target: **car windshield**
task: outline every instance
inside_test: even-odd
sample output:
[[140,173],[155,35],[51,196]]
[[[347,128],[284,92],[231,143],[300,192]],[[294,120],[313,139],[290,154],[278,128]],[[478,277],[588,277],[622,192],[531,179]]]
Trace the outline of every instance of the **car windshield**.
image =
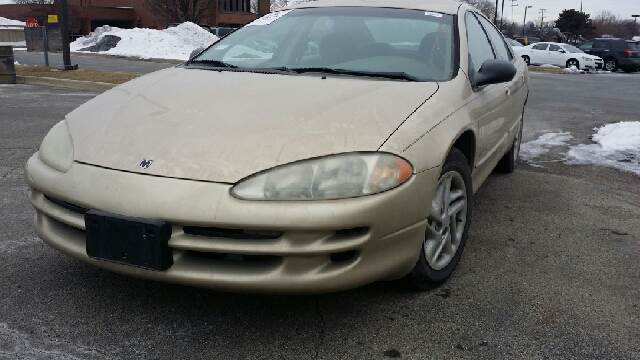
[[207,66],[234,71],[273,71],[299,73],[310,72],[419,81],[441,81],[450,80],[455,70],[453,16],[440,13],[401,9],[354,7],[328,7],[300,9],[272,13],[242,28],[216,43],[186,65]]
[[575,46],[569,45],[564,45],[564,49],[569,53],[583,53],[585,52]]

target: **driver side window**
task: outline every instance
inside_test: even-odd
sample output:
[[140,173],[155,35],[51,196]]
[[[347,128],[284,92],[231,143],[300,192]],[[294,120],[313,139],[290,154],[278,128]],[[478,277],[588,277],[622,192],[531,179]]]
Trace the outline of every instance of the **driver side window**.
[[540,50],[542,51],[547,50],[548,45],[544,43],[540,43],[533,46],[533,49],[536,50]]
[[551,44],[553,45],[550,45],[549,51],[559,52],[561,49],[561,47],[557,45]]

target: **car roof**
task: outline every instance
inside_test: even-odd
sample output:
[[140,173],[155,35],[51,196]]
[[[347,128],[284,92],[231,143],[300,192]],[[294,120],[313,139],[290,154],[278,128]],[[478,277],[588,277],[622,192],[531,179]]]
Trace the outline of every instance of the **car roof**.
[[460,7],[464,4],[459,1],[449,0],[315,0],[292,4],[283,9],[307,8],[326,7],[373,7],[394,8],[411,9],[429,11],[453,15],[457,14]]

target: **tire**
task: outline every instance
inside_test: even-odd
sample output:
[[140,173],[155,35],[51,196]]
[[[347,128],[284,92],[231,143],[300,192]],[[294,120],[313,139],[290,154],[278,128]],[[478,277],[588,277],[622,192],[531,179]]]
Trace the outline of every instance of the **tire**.
[[614,72],[618,69],[618,65],[616,60],[613,58],[609,58],[605,60],[604,66],[604,70]]
[[531,62],[529,56],[523,55],[525,56],[522,56],[523,59],[528,66],[532,65],[531,64]]
[[566,68],[572,68],[570,67],[575,66],[579,71],[580,69],[580,64],[578,60],[576,59],[569,59],[566,64]]
[[513,173],[515,171],[518,162],[521,144],[523,128],[523,124],[521,120],[513,145],[510,150],[505,154],[496,167],[496,171],[500,173],[507,174]]
[[[467,158],[458,149],[453,149],[445,162],[431,206],[431,211],[419,258],[414,268],[404,279],[408,288],[419,291],[431,289],[445,282],[452,274],[462,255],[467,239],[472,216],[471,206],[473,198],[471,171]],[[440,200],[445,198],[445,193],[438,190],[445,189],[448,185],[450,190],[444,210]],[[440,216],[441,212],[445,212],[446,216]],[[431,260],[427,260],[428,255]]]

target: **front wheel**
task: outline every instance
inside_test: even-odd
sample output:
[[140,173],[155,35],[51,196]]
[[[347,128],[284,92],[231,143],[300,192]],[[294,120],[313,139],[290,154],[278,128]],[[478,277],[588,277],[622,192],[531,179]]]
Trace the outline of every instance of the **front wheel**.
[[453,149],[446,161],[436,188],[432,201],[423,243],[418,261],[411,273],[406,278],[409,287],[415,290],[426,290],[434,287],[448,279],[452,274],[460,259],[466,242],[470,225],[472,211],[471,206],[473,193],[471,183],[471,171],[466,157],[457,149]]
[[579,60],[573,59],[569,59],[566,64],[566,67],[569,68],[575,67],[575,68],[579,70],[580,69],[580,65],[578,61]]
[[609,59],[605,60],[605,70],[613,72],[615,72],[618,67],[617,62],[615,59]]
[[496,170],[501,173],[508,174],[512,173],[515,171],[519,157],[522,140],[523,126],[522,120],[519,124],[519,128],[511,148],[503,157],[497,165]]
[[521,57],[523,58],[523,59],[528,66],[532,65],[531,64],[531,61],[529,57],[530,56],[525,56],[527,55]]

